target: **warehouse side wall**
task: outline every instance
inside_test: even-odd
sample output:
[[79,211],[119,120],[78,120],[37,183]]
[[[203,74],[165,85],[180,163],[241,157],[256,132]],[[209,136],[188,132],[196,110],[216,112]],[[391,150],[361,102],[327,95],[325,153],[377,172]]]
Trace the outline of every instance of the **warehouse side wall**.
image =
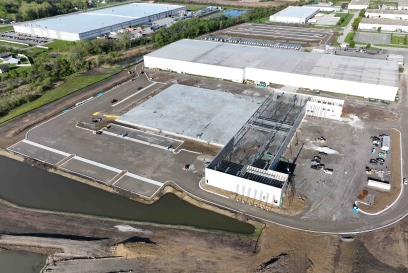
[[224,79],[242,83],[244,79],[244,69],[233,68],[197,63],[188,62],[166,59],[153,57],[149,56],[144,56],[145,66],[151,69],[158,68],[162,70],[171,70],[179,73],[183,73],[203,76]]
[[368,98],[368,97],[373,98],[391,101],[394,101],[399,87],[397,87],[369,84],[349,81],[303,75],[282,72],[272,71],[250,68],[245,68],[245,76],[247,80],[260,81],[285,85],[294,85],[305,88],[316,89],[333,92]]
[[396,25],[375,24],[362,23],[360,23],[358,28],[362,30],[374,30],[376,31],[380,26],[382,31],[397,31],[399,30],[404,31],[408,31],[408,26]]
[[408,18],[408,14],[388,14],[376,13],[366,12],[365,15],[370,17],[371,18],[391,19],[398,20],[407,20]]
[[207,168],[205,170],[205,182],[209,185],[241,195],[272,204],[278,207],[282,198],[282,189],[268,185],[256,182],[214,170]]

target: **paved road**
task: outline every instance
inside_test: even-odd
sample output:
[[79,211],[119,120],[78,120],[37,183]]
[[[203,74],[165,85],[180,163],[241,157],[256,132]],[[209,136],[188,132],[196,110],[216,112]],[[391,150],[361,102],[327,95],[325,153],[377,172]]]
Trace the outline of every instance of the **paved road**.
[[[126,168],[130,171],[141,176],[163,182],[171,180],[190,193],[206,201],[265,220],[282,225],[294,228],[325,233],[335,233],[346,234],[362,232],[383,227],[389,225],[405,216],[408,211],[408,194],[404,187],[403,195],[395,205],[385,212],[377,216],[371,216],[359,214],[357,219],[341,222],[316,220],[310,221],[304,220],[299,216],[290,217],[279,215],[204,191],[199,186],[200,176],[191,172],[185,172],[180,169],[182,165],[194,162],[198,155],[187,152],[182,152],[178,154],[136,143],[131,143],[123,139],[107,135],[91,135],[88,131],[74,127],[79,119],[90,118],[94,111],[110,109],[115,113],[115,107],[111,107],[110,100],[114,98],[122,99],[134,93],[137,86],[147,86],[151,84],[145,77],[141,77],[137,80],[121,87],[31,130],[26,134],[29,140],[70,153],[76,153],[80,156],[111,166],[122,169]],[[408,134],[408,124],[401,121],[408,118],[407,96],[405,88],[399,107],[399,119],[392,123],[381,123],[371,122],[373,126],[380,125],[400,129],[404,137]],[[157,83],[131,98],[128,103],[133,103],[161,85]],[[403,139],[403,155],[405,159],[408,154],[408,138]],[[408,171],[408,160],[404,165],[404,170]],[[406,78],[402,84],[406,85]]]
[[355,19],[358,17],[359,13],[360,12],[356,12],[353,17],[350,21],[348,25],[344,28],[343,32],[343,36],[342,34],[338,39],[338,42],[341,44],[345,42],[346,41],[344,41],[348,33],[352,30],[352,26],[351,26]]

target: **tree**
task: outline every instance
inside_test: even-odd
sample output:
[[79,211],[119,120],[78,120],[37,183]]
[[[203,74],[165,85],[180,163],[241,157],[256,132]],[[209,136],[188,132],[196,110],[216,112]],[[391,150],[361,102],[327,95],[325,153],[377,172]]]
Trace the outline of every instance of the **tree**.
[[351,41],[349,45],[351,46],[349,47],[355,47],[355,42],[353,41]]
[[367,49],[371,48],[371,44],[369,42],[366,46]]
[[379,27],[377,29],[378,32],[381,32],[381,29],[383,28]]

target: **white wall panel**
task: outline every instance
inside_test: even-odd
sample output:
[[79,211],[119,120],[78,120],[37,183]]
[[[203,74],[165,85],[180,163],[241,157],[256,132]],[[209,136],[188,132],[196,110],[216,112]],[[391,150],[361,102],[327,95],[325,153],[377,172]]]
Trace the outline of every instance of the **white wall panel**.
[[170,69],[179,73],[184,73],[204,76],[224,79],[242,83],[244,79],[243,77],[244,73],[244,69],[231,68],[204,64],[179,61],[167,59],[158,58],[146,56],[144,58],[145,63],[145,67],[152,68],[159,68],[163,70],[168,70]]
[[209,185],[216,187],[245,196],[252,198],[278,206],[281,200],[282,196],[282,189],[253,181],[221,172],[214,170],[206,168],[205,171],[205,182]]
[[333,92],[346,94],[368,98],[373,98],[391,101],[395,101],[394,100],[399,87],[394,87],[379,85],[356,82],[326,78],[280,72],[256,69],[252,68],[245,68],[245,75],[246,79],[257,81],[261,81],[269,83],[273,83],[292,86],[294,85],[305,88],[316,89]]

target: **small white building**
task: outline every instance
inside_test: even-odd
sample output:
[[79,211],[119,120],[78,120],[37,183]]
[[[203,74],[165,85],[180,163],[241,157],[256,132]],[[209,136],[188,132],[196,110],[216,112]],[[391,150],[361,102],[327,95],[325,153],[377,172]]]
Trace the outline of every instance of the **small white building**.
[[397,6],[398,10],[408,10],[408,1],[404,0],[400,0],[399,2],[398,0]]
[[370,1],[368,0],[352,0],[348,5],[348,9],[351,10],[358,10],[367,9]]
[[380,9],[382,10],[376,9],[368,9],[365,13],[366,16],[370,16],[368,17],[373,19],[378,18],[385,19],[402,20],[407,20],[408,18],[408,10],[386,10]]
[[381,150],[386,151],[388,151],[390,148],[390,137],[388,136],[383,136],[382,141],[382,143]]
[[370,187],[383,190],[388,191],[391,189],[391,186],[389,182],[385,181],[380,181],[374,180],[369,178],[368,181],[367,186]]
[[358,27],[361,30],[366,30],[377,31],[377,30],[380,26],[382,31],[393,31],[408,32],[408,20],[403,20],[381,19],[375,19],[363,18],[360,23]]
[[270,16],[270,21],[273,22],[288,23],[305,24],[319,12],[319,8],[306,6],[300,7],[294,6],[290,6],[285,9],[277,13]]

